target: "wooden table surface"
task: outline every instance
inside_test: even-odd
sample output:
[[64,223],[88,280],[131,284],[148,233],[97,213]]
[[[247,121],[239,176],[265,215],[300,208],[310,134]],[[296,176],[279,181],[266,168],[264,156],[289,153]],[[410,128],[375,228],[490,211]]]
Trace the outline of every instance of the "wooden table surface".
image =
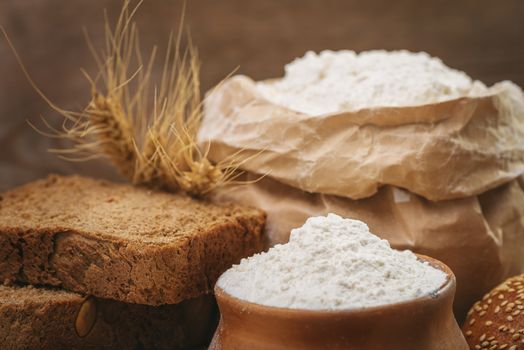
[[[308,50],[337,49],[352,49],[358,51],[372,49],[394,49],[423,50],[442,58],[449,66],[464,70],[471,76],[488,84],[509,79],[524,87],[524,0],[491,1],[485,0],[457,1],[377,0],[369,1],[347,0],[189,0],[187,7],[187,23],[203,60],[202,85],[206,91],[238,66],[238,72],[259,79],[281,76],[284,64]],[[35,81],[52,100],[67,108],[81,108],[88,100],[88,87],[78,68],[93,69],[93,63],[83,40],[82,27],[86,26],[95,41],[100,41],[103,8],[107,8],[111,17],[119,12],[120,0],[85,1],[81,0],[5,0],[0,3],[0,24],[5,26]],[[40,177],[51,172],[84,174],[109,178],[118,177],[105,162],[69,163],[47,153],[46,149],[58,143],[37,134],[27,125],[26,120],[37,121],[40,115],[59,121],[27,83],[2,37],[0,41],[0,191]],[[148,0],[143,5],[137,18],[141,30],[143,47],[148,50],[154,44],[164,46],[170,29],[178,26],[182,0]]]

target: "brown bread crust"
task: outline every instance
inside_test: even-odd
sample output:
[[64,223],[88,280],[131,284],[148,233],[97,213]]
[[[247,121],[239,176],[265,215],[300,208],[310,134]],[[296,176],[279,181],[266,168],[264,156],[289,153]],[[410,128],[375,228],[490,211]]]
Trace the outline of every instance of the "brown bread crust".
[[83,339],[77,335],[74,324],[79,310],[85,298],[75,293],[45,288],[6,286],[0,285],[0,342],[2,350],[41,349],[187,349],[206,345],[215,326],[218,312],[213,296],[209,295],[185,301],[177,305],[152,306],[129,304],[111,300],[95,299],[97,317],[96,322],[90,332]]
[[471,349],[477,350],[482,349],[505,350],[519,350],[524,349],[524,274],[510,278],[487,294],[471,308],[463,327],[463,331]]
[[12,190],[0,195],[0,281],[7,280],[37,285],[48,285],[98,297],[148,305],[175,304],[187,299],[210,293],[216,280],[222,272],[241,259],[263,249],[263,230],[266,216],[259,210],[231,205],[219,206],[203,201],[198,201],[183,195],[176,195],[76,176],[63,177],[54,175]]

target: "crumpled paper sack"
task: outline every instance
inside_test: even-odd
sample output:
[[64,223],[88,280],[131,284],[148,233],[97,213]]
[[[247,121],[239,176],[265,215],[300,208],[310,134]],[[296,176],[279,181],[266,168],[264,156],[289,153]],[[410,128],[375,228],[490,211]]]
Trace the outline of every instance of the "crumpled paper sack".
[[252,184],[221,190],[214,199],[218,201],[233,201],[260,207],[268,213],[268,236],[270,245],[287,241],[290,229],[301,226],[307,217],[332,212],[367,222],[373,232],[390,241],[393,247],[431,256],[449,265],[457,276],[456,315],[460,320],[472,304],[486,292],[507,277],[524,271],[524,182],[520,176],[524,173],[524,94],[520,88],[509,82],[496,83],[487,95],[474,98],[461,98],[440,103],[409,107],[387,107],[324,115],[310,116],[273,104],[262,97],[252,80],[243,76],[234,76],[207,96],[203,121],[199,134],[199,142],[209,147],[212,160],[219,161],[240,151],[247,160],[241,167],[247,174],[247,180],[265,178]]

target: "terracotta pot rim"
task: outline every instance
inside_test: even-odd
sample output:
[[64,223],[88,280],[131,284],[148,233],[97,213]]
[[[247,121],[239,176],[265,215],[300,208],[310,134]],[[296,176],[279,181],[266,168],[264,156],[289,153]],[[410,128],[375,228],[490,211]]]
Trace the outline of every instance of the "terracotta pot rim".
[[340,316],[347,316],[367,314],[375,312],[383,312],[386,310],[392,310],[409,306],[417,305],[421,302],[438,299],[442,296],[454,291],[455,285],[455,277],[451,269],[441,261],[425,255],[414,253],[419,259],[429,263],[432,266],[444,272],[447,276],[446,280],[438,289],[433,292],[416,298],[388,304],[350,309],[302,309],[278,307],[255,303],[241,299],[231,295],[225,291],[216,284],[214,290],[215,295],[220,305],[220,299],[228,300],[233,303],[239,305],[244,309],[254,313],[270,313],[275,315],[282,314],[287,316],[291,315],[317,317],[323,317],[327,315]]

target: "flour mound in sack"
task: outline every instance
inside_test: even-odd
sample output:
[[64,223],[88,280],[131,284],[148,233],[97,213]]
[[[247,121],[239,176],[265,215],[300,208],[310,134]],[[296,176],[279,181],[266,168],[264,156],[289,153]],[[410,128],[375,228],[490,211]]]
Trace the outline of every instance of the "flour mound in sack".
[[448,67],[439,59],[424,52],[414,53],[406,51],[366,51],[358,54],[353,51],[345,50],[341,51],[323,51],[318,54],[310,51],[285,66],[285,76],[277,81],[257,82],[257,87],[264,97],[274,103],[302,113],[313,115],[333,113],[341,111],[353,111],[365,108],[392,106],[408,106],[432,103],[468,96],[476,96],[487,92],[487,88],[482,82],[471,79],[466,73]]

